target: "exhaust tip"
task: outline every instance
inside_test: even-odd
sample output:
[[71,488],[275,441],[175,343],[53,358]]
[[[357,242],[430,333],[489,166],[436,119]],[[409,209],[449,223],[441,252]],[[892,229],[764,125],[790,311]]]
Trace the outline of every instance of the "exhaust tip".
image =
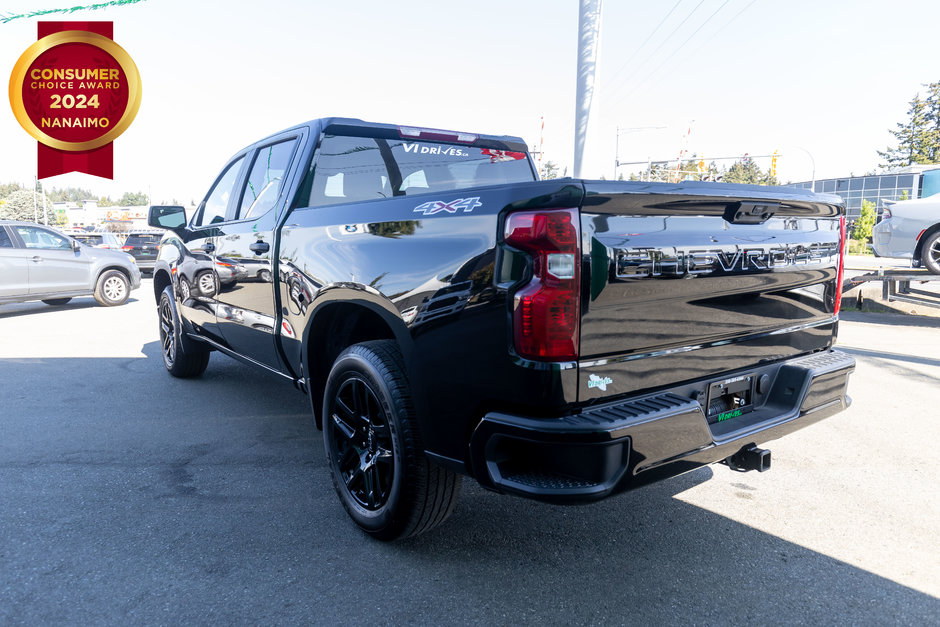
[[767,449],[761,449],[755,446],[748,446],[743,448],[735,454],[723,461],[733,470],[740,472],[746,472],[752,470],[756,470],[763,473],[771,468],[771,451]]

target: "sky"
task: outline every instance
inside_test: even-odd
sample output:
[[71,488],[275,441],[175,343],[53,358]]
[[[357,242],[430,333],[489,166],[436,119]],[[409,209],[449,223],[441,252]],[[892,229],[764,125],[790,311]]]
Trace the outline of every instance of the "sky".
[[[151,193],[152,203],[200,201],[225,161],[240,148],[278,130],[316,117],[355,117],[370,121],[519,136],[570,175],[573,161],[578,19],[578,0],[480,0],[457,2],[420,0],[335,2],[146,0],[135,5],[0,22],[0,67],[8,78],[18,57],[35,39],[38,20],[113,20],[114,38],[134,59],[142,76],[143,100],[135,121],[114,143],[114,181],[76,173],[44,179],[46,188],[76,186],[117,199],[125,190]],[[940,81],[936,36],[940,5],[936,0],[826,2],[799,0],[604,0],[593,106],[583,174],[586,178],[614,177],[615,162],[676,159],[681,150],[710,158],[780,154],[777,177],[784,182],[863,174],[879,167],[878,152],[895,142],[889,131],[905,119],[909,102],[925,83]],[[36,169],[36,142],[19,126],[8,103],[0,111],[0,182],[31,182]],[[4,1],[0,16],[90,4],[100,0]],[[621,166],[623,175],[642,166]]]

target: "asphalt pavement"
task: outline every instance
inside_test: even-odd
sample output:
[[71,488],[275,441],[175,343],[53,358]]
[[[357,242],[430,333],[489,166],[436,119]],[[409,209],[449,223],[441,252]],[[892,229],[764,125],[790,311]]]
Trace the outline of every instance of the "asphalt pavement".
[[166,373],[160,358],[150,281],[124,306],[105,309],[86,297],[59,308],[37,303],[0,306],[0,625],[110,624],[895,624],[940,624],[940,460],[934,447],[940,436],[936,398],[940,395],[940,320],[851,312],[842,319],[840,345],[859,360],[849,388],[855,402],[849,410],[768,446],[774,453],[770,472],[739,474],[717,465],[589,506],[552,506],[486,492],[468,479],[455,515],[437,530],[407,541],[384,545],[365,536],[348,520],[331,487],[319,433],[311,421],[305,398],[290,386],[216,353],[200,380],[175,380]]

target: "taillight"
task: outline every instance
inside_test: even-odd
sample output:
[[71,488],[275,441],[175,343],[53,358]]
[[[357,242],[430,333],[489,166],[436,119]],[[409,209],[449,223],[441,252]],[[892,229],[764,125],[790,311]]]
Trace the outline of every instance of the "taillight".
[[841,308],[842,292],[845,258],[845,252],[847,243],[846,236],[846,218],[844,215],[840,217],[840,248],[838,268],[836,289],[834,301],[834,314],[838,315]]
[[123,251],[128,252],[134,249],[134,246],[130,245],[126,245],[122,246],[122,248]]
[[475,134],[438,129],[398,126],[399,136],[405,139],[411,138],[432,141],[443,141],[463,143],[474,143],[479,137]]
[[505,223],[504,239],[507,244],[532,256],[532,279],[515,292],[513,303],[513,330],[516,353],[525,358],[547,361],[577,360],[579,349],[580,291],[579,234],[578,209],[558,209],[511,213]]
[[884,220],[889,219],[893,217],[893,215],[889,207],[886,206],[883,211],[882,220]]

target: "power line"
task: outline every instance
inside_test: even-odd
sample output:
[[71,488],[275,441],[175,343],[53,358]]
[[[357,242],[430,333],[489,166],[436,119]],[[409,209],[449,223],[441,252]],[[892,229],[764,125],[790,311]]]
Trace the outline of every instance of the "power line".
[[627,66],[645,46],[659,30],[665,22],[675,10],[682,2],[684,0],[677,0],[677,1],[643,42],[621,66],[617,71],[610,76],[610,81],[607,85],[607,90],[612,83],[613,79],[623,71]]
[[[652,58],[697,11],[706,0],[701,0],[692,10],[676,27],[670,34],[666,36],[654,50],[650,53],[649,58]],[[615,94],[621,90],[636,73],[638,69],[635,69],[615,90],[613,93]]]
[[695,49],[696,52],[713,39],[732,23],[744,12],[754,4],[758,0],[752,0],[729,20],[699,45],[699,47]]
[[[634,86],[631,94],[617,102],[617,107],[626,102],[653,76],[670,60],[689,43],[690,40],[731,1],[727,0],[716,9],[688,38],[651,72],[648,74]],[[739,17],[742,13],[752,6],[757,0],[753,0],[742,9],[701,43],[694,51],[699,50]]]
[[641,81],[637,87],[647,80],[650,77],[655,74],[680,51],[687,45],[689,41],[697,35],[702,29],[706,25],[731,1],[729,0],[725,0],[725,2],[721,5],[703,22],[699,26],[678,48],[674,49],[672,53],[665,58],[660,64]]

